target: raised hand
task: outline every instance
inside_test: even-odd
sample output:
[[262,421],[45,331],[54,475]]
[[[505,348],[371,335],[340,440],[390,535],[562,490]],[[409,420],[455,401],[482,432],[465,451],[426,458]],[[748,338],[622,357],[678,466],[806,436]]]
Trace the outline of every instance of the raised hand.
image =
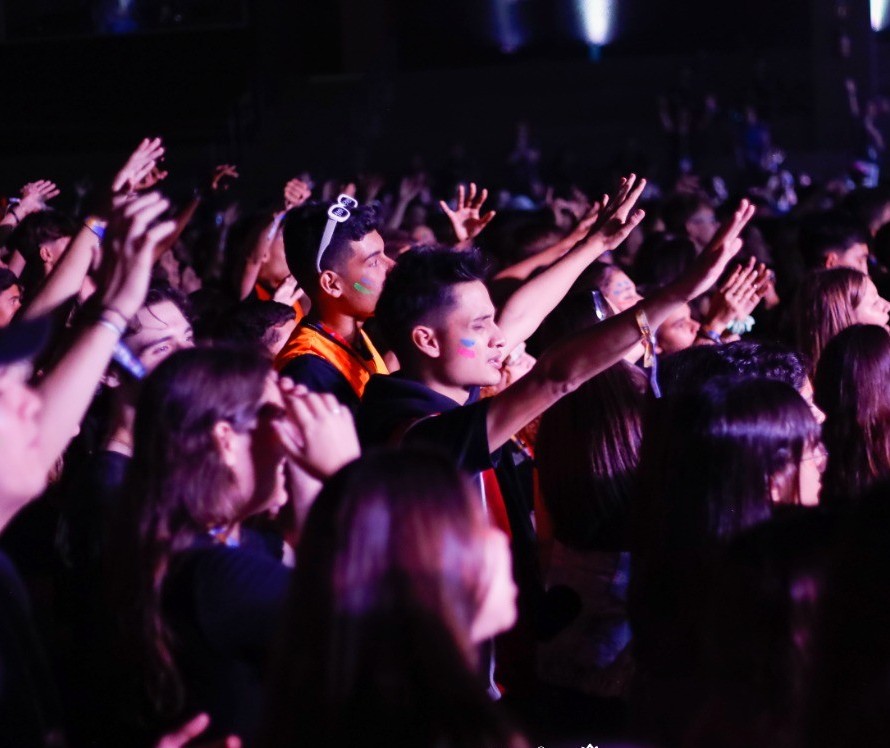
[[641,209],[633,209],[645,189],[646,179],[638,179],[634,173],[622,179],[614,199],[605,194],[599,203],[594,206],[600,208],[590,231],[590,238],[600,238],[608,251],[617,248],[643,219],[645,212]]
[[416,174],[402,177],[399,184],[399,202],[406,204],[417,198],[426,185],[426,177],[422,174]]
[[24,185],[21,190],[21,198],[16,208],[16,212],[22,219],[25,215],[45,209],[47,201],[59,195],[60,191],[52,181],[46,180],[39,180]]
[[151,139],[145,138],[130,155],[127,161],[115,176],[112,182],[111,190],[114,195],[131,193],[137,190],[137,186],[156,166],[158,161],[163,157],[165,151],[160,137]]
[[373,173],[364,173],[359,175],[358,180],[359,187],[362,197],[362,202],[366,203],[374,201],[385,183],[385,179],[381,174]]
[[167,178],[169,172],[165,170],[161,170],[156,164],[132,186],[132,191],[141,192],[151,189],[160,182]]
[[[210,723],[208,714],[200,713],[176,730],[163,736],[154,748],[183,748],[193,740],[198,737],[206,730]],[[203,748],[241,748],[242,743],[240,738],[232,736],[210,743],[202,743]]]
[[273,425],[288,455],[313,477],[325,479],[361,454],[352,417],[349,409],[341,405],[333,395],[312,393],[301,385],[294,385],[291,380],[284,378],[279,383],[287,417],[273,421]]
[[473,240],[497,214],[494,210],[481,215],[481,208],[488,196],[488,191],[484,188],[477,193],[477,185],[471,182],[466,193],[462,184],[458,186],[458,192],[456,209],[452,210],[445,201],[440,201],[439,205],[448,217],[452,225],[458,244]]
[[233,180],[238,179],[239,175],[236,166],[228,164],[222,164],[215,167],[210,180],[210,190],[213,192],[222,192],[228,190]]
[[170,236],[176,228],[176,221],[170,220],[151,225],[169,206],[169,202],[158,193],[152,191],[114,209],[110,217],[103,244],[104,251],[97,277],[98,292],[103,307],[119,314],[124,323],[128,322],[141,307],[148,289],[154,253],[158,245]]
[[754,215],[756,208],[747,200],[743,199],[731,217],[723,223],[710,242],[692,264],[677,280],[673,285],[682,300],[689,301],[707,291],[721,276],[732,257],[736,255],[742,246],[742,241],[738,236]]
[[748,317],[766,293],[769,281],[769,272],[763,263],[756,265],[756,259],[752,257],[745,266],[738,265],[728,279],[712,297],[710,310],[704,327],[720,333],[734,320],[743,320]]
[[311,195],[311,188],[307,183],[297,178],[294,178],[287,182],[284,188],[284,202],[285,210],[289,210],[305,203]]

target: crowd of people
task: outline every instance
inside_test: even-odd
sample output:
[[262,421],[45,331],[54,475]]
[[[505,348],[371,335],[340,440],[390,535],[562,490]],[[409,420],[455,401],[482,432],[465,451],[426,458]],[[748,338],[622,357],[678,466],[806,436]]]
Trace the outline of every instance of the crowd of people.
[[186,202],[165,198],[164,143],[148,138],[72,214],[52,208],[61,189],[48,179],[29,183],[5,200],[0,238],[0,744],[14,746],[401,746],[465,748],[609,744],[665,746],[839,746],[885,739],[890,597],[881,579],[890,562],[887,486],[890,462],[890,190],[840,180],[742,183],[735,197],[690,174],[658,186],[631,172],[612,185],[541,184],[531,147],[511,154],[512,183],[490,191],[459,175],[425,170],[315,183],[308,173],[288,181],[279,197],[238,195],[238,168],[220,164]]

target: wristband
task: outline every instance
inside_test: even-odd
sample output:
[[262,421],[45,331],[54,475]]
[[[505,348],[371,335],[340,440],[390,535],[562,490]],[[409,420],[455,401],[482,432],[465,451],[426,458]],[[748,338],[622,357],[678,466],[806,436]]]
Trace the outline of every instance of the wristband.
[[10,206],[8,209],[7,214],[11,215],[15,220],[17,226],[20,222],[20,218],[16,213],[13,206]]
[[110,312],[118,315],[123,322],[123,329],[121,335],[129,325],[130,319],[125,315],[118,309],[112,305],[104,305],[100,311],[100,316],[106,312]]
[[700,328],[697,334],[698,337],[703,337],[708,339],[718,345],[722,345],[723,341],[720,335],[716,331],[708,329]]
[[123,336],[125,330],[119,327],[110,320],[101,316],[95,321],[99,324],[115,332],[119,338]]
[[91,216],[86,219],[83,225],[87,228],[100,240],[104,238],[107,222],[101,219]]
[[661,393],[657,379],[657,355],[655,349],[655,339],[645,311],[641,307],[636,310],[635,319],[641,334],[641,341],[644,347],[644,351],[643,364],[644,368],[650,369],[650,384],[653,395],[657,399],[661,397]]

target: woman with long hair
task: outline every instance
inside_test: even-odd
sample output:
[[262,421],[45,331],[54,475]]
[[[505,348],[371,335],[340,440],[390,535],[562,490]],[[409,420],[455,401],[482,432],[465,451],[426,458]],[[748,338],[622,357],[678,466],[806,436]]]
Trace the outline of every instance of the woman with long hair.
[[855,325],[839,333],[824,349],[816,374],[815,387],[816,402],[826,415],[822,436],[829,454],[824,477],[823,493],[828,504],[841,504],[859,500],[873,485],[890,477],[890,394],[886,388],[890,377],[890,334],[885,328],[874,325]]
[[286,456],[302,460],[321,477],[332,469],[306,457],[306,433],[312,431],[312,449],[327,450],[334,469],[359,453],[350,416],[328,396],[298,394],[279,384],[268,359],[253,350],[203,348],[180,351],[163,362],[145,381],[138,405],[133,456],[125,487],[121,526],[108,559],[114,569],[125,647],[142,676],[142,693],[148,697],[150,717],[164,724],[199,711],[210,713],[213,734],[237,734],[249,739],[258,721],[265,658],[283,607],[291,571],[281,562],[281,543],[245,528],[243,522],[254,515],[281,507],[287,499],[283,470]]
[[600,704],[592,704],[590,698],[624,696],[632,670],[626,596],[630,561],[628,532],[642,433],[643,410],[649,385],[643,371],[622,361],[587,382],[551,408],[542,417],[536,453],[541,495],[552,521],[554,542],[545,565],[546,584],[551,598],[574,599],[577,612],[557,634],[537,646],[538,673],[543,681],[559,689],[559,699],[564,705],[577,702],[572,714],[563,716],[576,722],[579,728],[588,726],[591,714]]
[[890,317],[890,304],[880,296],[872,280],[861,272],[845,267],[839,267],[826,270],[814,271],[806,277],[798,290],[795,314],[797,348],[808,356],[815,370],[822,352],[830,340],[842,330],[854,324],[872,324],[887,328]]
[[478,494],[445,457],[407,450],[372,454],[347,466],[327,483],[309,513],[298,553],[294,582],[281,650],[277,657],[262,745],[292,748],[299,745],[457,747],[525,745],[504,723],[479,676],[477,645],[513,625],[517,612],[507,536],[487,524]]
[[715,378],[694,391],[682,391],[659,402],[644,432],[631,551],[631,577],[628,600],[637,669],[634,698],[642,720],[658,739],[675,738],[685,716],[695,709],[694,692],[690,692],[690,679],[699,667],[702,628],[713,578],[726,544],[741,532],[770,518],[776,505],[818,503],[820,450],[819,427],[803,398],[792,386],[779,381]]

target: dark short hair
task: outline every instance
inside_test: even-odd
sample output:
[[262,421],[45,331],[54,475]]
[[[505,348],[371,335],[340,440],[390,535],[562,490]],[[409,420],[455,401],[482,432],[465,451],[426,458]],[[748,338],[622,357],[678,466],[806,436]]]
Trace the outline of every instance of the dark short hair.
[[[187,320],[192,321],[192,312],[188,297],[164,280],[156,280],[151,283],[142,307],[150,307],[165,301],[169,301],[176,306]],[[124,340],[139,332],[141,328],[138,319],[134,317],[124,334]]]
[[19,287],[21,291],[21,285],[18,276],[13,272],[7,268],[0,268],[0,292],[5,291],[14,285]]
[[256,345],[263,344],[268,331],[294,319],[295,311],[293,307],[274,301],[264,301],[253,299],[238,304],[222,315],[217,324],[215,339],[234,344]]
[[811,268],[817,268],[822,266],[827,255],[832,252],[844,252],[856,243],[868,243],[868,236],[864,227],[850,214],[843,211],[826,211],[810,216],[802,223],[799,242],[802,255],[806,265]]
[[[290,271],[311,297],[317,292],[318,276],[316,261],[318,250],[327,222],[327,213],[330,203],[314,202],[291,210],[286,215],[283,232],[286,260]],[[359,241],[369,233],[377,229],[381,223],[378,203],[374,203],[351,209],[349,218],[345,222],[336,224],[330,243],[322,258],[321,265],[322,270],[341,271],[344,262],[348,260],[351,252],[350,243]]]
[[453,287],[458,284],[483,280],[485,268],[481,255],[475,250],[465,252],[439,246],[422,246],[410,250],[402,255],[387,277],[376,308],[376,317],[389,345],[400,359],[410,359],[413,349],[411,333],[415,326],[422,323],[432,324],[441,319],[441,315],[454,305]]
[[8,248],[21,254],[27,262],[37,261],[40,246],[48,242],[64,237],[72,237],[77,231],[77,223],[71,217],[54,210],[44,210],[30,214],[22,219],[9,237],[7,243]]
[[765,379],[785,382],[798,390],[803,389],[810,363],[804,355],[780,343],[743,340],[717,346],[695,346],[664,357],[659,363],[659,382],[664,393],[669,394],[683,390],[696,390],[717,376],[737,376],[743,379]]

